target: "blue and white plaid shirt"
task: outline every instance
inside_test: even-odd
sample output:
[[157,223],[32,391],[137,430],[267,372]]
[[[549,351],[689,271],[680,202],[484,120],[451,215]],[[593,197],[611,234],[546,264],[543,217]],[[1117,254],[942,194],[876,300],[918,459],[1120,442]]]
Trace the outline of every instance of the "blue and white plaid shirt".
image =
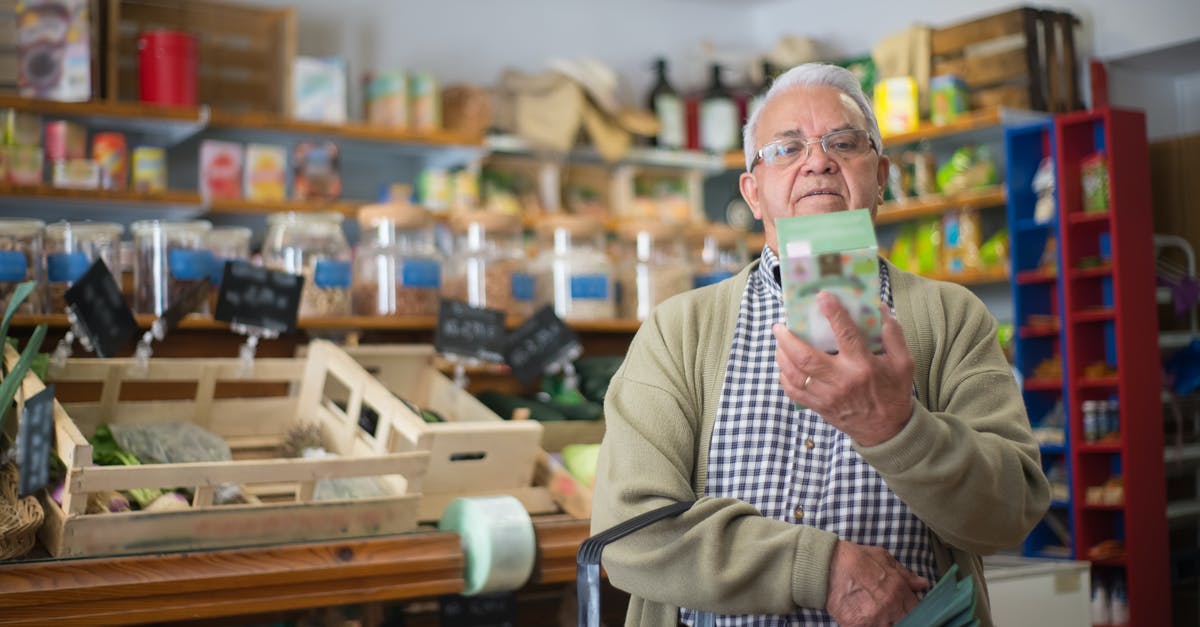
[[[751,274],[740,308],[725,380],[709,450],[706,494],[715,497],[733,497],[755,506],[765,517],[811,526],[836,533],[841,539],[884,548],[904,566],[934,582],[937,568],[926,527],[890,489],[876,471],[853,450],[851,438],[824,422],[817,413],[796,407],[781,388],[775,355],[776,343],[770,327],[786,320],[777,256],[765,246],[758,270]],[[837,623],[823,610],[802,609],[788,616],[718,616],[717,627],[751,626],[762,627],[833,626]],[[886,264],[880,267],[881,299],[894,311]],[[683,622],[693,624],[694,611],[682,610]]]

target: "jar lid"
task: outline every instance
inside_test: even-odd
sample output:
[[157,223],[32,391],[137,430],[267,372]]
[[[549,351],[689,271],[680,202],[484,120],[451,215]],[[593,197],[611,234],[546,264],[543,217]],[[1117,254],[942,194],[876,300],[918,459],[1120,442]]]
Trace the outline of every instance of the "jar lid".
[[472,224],[479,224],[486,232],[511,233],[518,231],[521,226],[520,217],[514,214],[504,213],[494,211],[478,210],[476,211],[465,211],[452,214],[449,219],[449,224],[452,231],[458,234],[465,233]]
[[561,229],[565,230],[573,236],[593,236],[601,232],[603,225],[598,219],[589,216],[562,214],[541,219],[536,226],[538,233],[549,234]]
[[19,236],[27,236],[36,234],[41,232],[46,224],[43,221],[35,219],[17,218],[11,219],[0,219],[0,233],[2,233]]
[[135,222],[130,226],[130,230],[135,234],[152,232],[159,229],[169,232],[191,232],[206,233],[212,229],[211,222],[204,220],[178,221],[145,220]]
[[678,237],[678,226],[657,220],[636,219],[624,222],[616,228],[619,239],[632,241],[637,239],[644,234],[657,241]]
[[267,219],[268,225],[287,224],[294,224],[331,223],[340,224],[344,218],[341,213],[329,211],[321,212],[297,212],[291,211],[270,214]]
[[210,240],[216,239],[233,240],[248,240],[252,237],[252,232],[250,228],[241,226],[221,226],[219,227],[214,227],[209,233]]
[[699,244],[710,238],[714,239],[718,247],[730,247],[744,241],[749,236],[747,232],[727,224],[713,223],[694,227],[688,231],[688,238],[692,243]]
[[360,225],[371,227],[383,221],[391,222],[395,229],[406,230],[428,227],[432,222],[432,217],[427,210],[404,201],[364,205],[358,209],[357,218]]
[[118,237],[124,232],[124,227],[120,224],[108,222],[77,221],[73,222],[60,221],[45,226],[47,235],[63,237],[69,234],[75,237],[102,236]]

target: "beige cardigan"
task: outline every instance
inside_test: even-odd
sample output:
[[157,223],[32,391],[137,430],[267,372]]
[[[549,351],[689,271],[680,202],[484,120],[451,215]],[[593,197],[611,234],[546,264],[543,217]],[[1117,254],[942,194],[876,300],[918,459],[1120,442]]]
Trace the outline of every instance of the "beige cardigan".
[[[627,625],[675,626],[679,606],[725,613],[786,614],[799,606],[824,608],[829,564],[837,537],[831,532],[762,517],[754,507],[740,500],[704,497],[708,449],[742,295],[755,262],[730,280],[673,297],[658,307],[634,337],[626,359],[610,385],[605,401],[606,431],[599,460],[592,520],[593,533],[670,502],[699,499],[693,507],[677,518],[658,523],[608,547],[602,560],[614,586],[633,593]],[[908,425],[890,441],[873,447],[854,447],[930,530],[940,573],[954,563],[977,582],[977,614],[985,626],[992,623],[979,555],[1019,544],[1049,506],[1049,488],[1018,388],[996,340],[996,324],[982,303],[968,290],[958,285],[924,279],[889,266],[895,309],[916,364],[915,380],[919,402]]]

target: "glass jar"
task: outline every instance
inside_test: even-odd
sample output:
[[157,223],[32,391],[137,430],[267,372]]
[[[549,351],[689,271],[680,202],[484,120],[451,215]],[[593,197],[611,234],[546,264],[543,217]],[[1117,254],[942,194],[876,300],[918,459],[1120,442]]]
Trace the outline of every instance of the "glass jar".
[[268,268],[305,276],[298,317],[344,316],[350,314],[350,293],[352,273],[351,250],[342,230],[342,214],[333,212],[304,213],[288,212],[270,215],[262,251],[263,265]]
[[748,262],[746,247],[746,232],[726,224],[712,224],[695,228],[688,235],[689,258],[693,268],[693,287],[701,287],[719,282],[740,272]]
[[[202,220],[175,222],[148,220],[135,222],[131,226],[134,243],[134,312],[159,316],[197,281],[207,278],[211,263],[206,241],[212,223]],[[208,303],[204,302],[197,308],[196,313],[208,314]]]
[[18,308],[16,313],[29,314],[42,313],[42,300],[41,278],[44,222],[39,219],[0,219],[0,307],[6,307],[17,287],[20,283],[31,280],[38,281],[38,285]]
[[250,257],[250,241],[252,233],[249,228],[237,226],[214,227],[208,234],[207,246],[212,256],[211,263],[208,276],[211,284],[210,305],[214,312],[224,272],[226,262],[235,260],[248,261]]
[[614,269],[605,248],[605,237],[601,222],[589,216],[564,215],[548,218],[538,225],[539,254],[533,266],[538,305],[553,305],[556,315],[565,320],[591,320],[616,318],[616,306]]
[[684,239],[678,236],[678,227],[657,221],[639,221],[622,225],[618,230],[618,257],[619,313],[622,318],[645,320],[655,306],[671,296],[691,289],[692,273],[685,254]]
[[436,247],[433,217],[428,212],[403,200],[390,203],[370,205],[360,208],[358,216],[362,236],[354,268],[353,309],[357,315],[396,315],[413,316],[437,314],[442,278],[442,263]]
[[453,256],[448,262],[447,279],[442,292],[446,298],[466,302],[472,306],[498,309],[512,315],[527,316],[533,312],[534,298],[533,281],[526,266],[521,222],[519,216],[488,211],[473,211],[456,214],[450,218],[450,229],[454,236]]
[[48,225],[45,229],[46,289],[47,313],[63,313],[67,307],[65,296],[67,289],[86,272],[97,259],[103,260],[117,284],[121,286],[122,268],[120,257],[120,247],[124,226],[114,222],[59,222]]

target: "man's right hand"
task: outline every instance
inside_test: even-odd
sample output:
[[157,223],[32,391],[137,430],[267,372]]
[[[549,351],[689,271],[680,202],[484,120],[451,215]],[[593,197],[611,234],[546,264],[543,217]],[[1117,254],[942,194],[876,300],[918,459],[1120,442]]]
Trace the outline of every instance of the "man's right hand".
[[888,627],[907,615],[918,603],[917,593],[929,587],[929,582],[901,565],[892,555],[882,548],[860,545],[846,541],[838,541],[830,564],[826,609],[841,627]]

